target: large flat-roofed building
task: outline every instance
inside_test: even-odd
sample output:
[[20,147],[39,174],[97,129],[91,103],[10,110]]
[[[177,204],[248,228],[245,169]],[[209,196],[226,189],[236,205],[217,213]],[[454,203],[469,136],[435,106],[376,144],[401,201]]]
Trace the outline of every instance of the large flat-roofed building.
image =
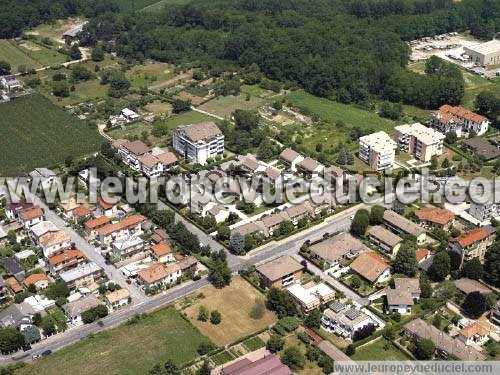
[[465,53],[471,57],[472,62],[478,65],[485,66],[492,65],[496,65],[500,64],[500,40],[495,39],[490,41],[476,45],[467,47],[464,47]]
[[174,131],[173,140],[173,146],[175,150],[182,154],[185,158],[202,165],[206,164],[207,159],[216,157],[224,152],[224,135],[214,122],[202,122],[184,126],[180,126]]
[[397,145],[395,141],[389,137],[389,135],[382,131],[360,137],[359,148],[359,158],[368,164],[374,170],[383,170],[388,168],[392,168],[394,162],[395,152]]
[[433,155],[441,155],[443,151],[443,143],[445,135],[437,131],[427,127],[419,123],[414,123],[412,124],[406,124],[395,127],[396,134],[395,138],[398,145],[399,149],[411,155],[416,159],[425,162],[430,161]]

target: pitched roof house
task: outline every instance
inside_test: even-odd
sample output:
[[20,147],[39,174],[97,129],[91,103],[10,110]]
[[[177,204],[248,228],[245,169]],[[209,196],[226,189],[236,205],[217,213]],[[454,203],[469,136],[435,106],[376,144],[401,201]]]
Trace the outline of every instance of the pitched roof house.
[[297,261],[292,257],[288,255],[285,255],[265,263],[257,267],[256,270],[259,276],[262,287],[269,287],[282,288],[292,284],[298,282],[303,274],[304,266]]
[[385,261],[383,257],[376,253],[371,251],[362,253],[352,262],[350,266],[351,270],[355,272],[371,283],[375,283],[387,281],[390,277],[390,265]]
[[435,228],[448,229],[452,227],[455,219],[455,214],[451,211],[446,209],[435,207],[425,207],[417,210],[415,213],[418,219],[418,222],[425,228]]

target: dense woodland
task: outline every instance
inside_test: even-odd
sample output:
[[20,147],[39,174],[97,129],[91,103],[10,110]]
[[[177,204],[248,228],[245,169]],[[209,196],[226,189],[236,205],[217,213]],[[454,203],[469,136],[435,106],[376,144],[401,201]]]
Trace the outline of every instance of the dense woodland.
[[[5,36],[16,34],[25,26],[52,19],[58,12],[69,15],[80,12],[94,17],[82,33],[81,44],[93,47],[100,40],[106,42],[106,47],[131,60],[149,58],[170,62],[201,65],[215,73],[256,64],[268,78],[301,86],[313,94],[332,98],[345,103],[366,101],[371,95],[394,101],[414,104],[427,109],[447,102],[456,105],[463,96],[463,80],[458,69],[446,63],[431,69],[424,75],[408,72],[405,68],[408,62],[409,49],[405,41],[442,32],[470,30],[473,35],[484,38],[492,38],[500,29],[500,0],[379,0],[194,0],[188,5],[167,7],[157,14],[141,13],[141,17],[116,10],[114,2],[71,0],[52,1],[48,12],[41,12],[41,6],[49,0],[18,1],[9,0],[16,16],[11,19],[6,11],[0,19],[0,31]],[[40,5],[24,16],[19,8],[33,3]],[[16,17],[26,18],[14,25]],[[38,10],[40,19],[35,17]]]

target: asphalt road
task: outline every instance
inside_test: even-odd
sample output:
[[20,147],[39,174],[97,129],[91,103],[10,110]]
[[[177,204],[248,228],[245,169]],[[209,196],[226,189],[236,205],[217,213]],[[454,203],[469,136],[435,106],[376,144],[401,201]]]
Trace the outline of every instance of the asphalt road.
[[[54,351],[79,340],[90,334],[117,326],[135,315],[153,310],[191,293],[209,284],[206,277],[194,282],[189,282],[168,290],[154,297],[146,297],[140,302],[131,305],[125,309],[113,313],[101,320],[101,325],[94,323],[73,328],[34,345],[30,351],[17,353],[12,356],[1,356],[0,361],[0,367],[21,360],[31,360],[32,355],[41,353],[47,350]],[[350,225],[350,217],[358,210],[367,206],[364,202],[328,218],[324,222],[278,242],[272,242],[250,253],[243,257],[239,257],[229,254],[228,259],[231,269],[236,272],[250,265],[257,265],[284,254],[296,254],[306,240],[314,241],[320,239],[327,233],[332,233],[348,229]],[[202,243],[210,245],[213,250],[218,250],[223,248],[220,244],[181,216],[176,213],[176,219],[184,222],[188,229],[197,235]],[[36,202],[46,209],[48,219],[53,220],[56,225],[62,224],[64,227],[64,221],[49,209],[36,197]],[[92,260],[96,259],[97,264],[105,266],[103,257],[92,249],[89,256]],[[64,228],[70,236],[81,240],[86,243],[79,235],[70,228]],[[350,291],[356,300],[364,304],[361,297]],[[162,204],[158,209],[169,209],[167,205]],[[112,265],[114,272],[113,276],[120,274]],[[118,275],[114,279],[118,281]]]

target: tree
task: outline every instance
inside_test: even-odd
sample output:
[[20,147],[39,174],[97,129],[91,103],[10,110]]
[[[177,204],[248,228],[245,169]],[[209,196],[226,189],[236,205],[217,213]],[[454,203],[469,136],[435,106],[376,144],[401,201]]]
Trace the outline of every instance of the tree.
[[231,270],[227,263],[226,255],[222,249],[218,253],[216,252],[212,253],[212,258],[209,264],[209,279],[213,285],[217,288],[222,288],[230,284],[231,280]]
[[189,111],[191,106],[191,102],[189,101],[185,101],[178,99],[176,99],[173,104],[173,107],[172,112],[177,114],[180,113],[184,112]]
[[292,316],[297,314],[297,309],[294,301],[290,295],[286,291],[272,287],[269,290],[267,294],[267,307],[271,310],[277,313],[280,318],[287,316]]
[[76,44],[74,44],[70,47],[69,54],[70,58],[73,60],[79,60],[82,58],[82,54],[80,50]]
[[85,66],[81,64],[77,64],[72,67],[71,78],[75,81],[84,81],[88,80],[92,78],[92,74]]
[[269,339],[266,344],[266,347],[270,352],[275,353],[281,351],[284,345],[284,341],[280,336],[276,335],[271,335]]
[[41,338],[39,329],[35,326],[29,326],[25,328],[24,328],[21,333],[23,334],[25,343],[28,344],[32,344],[32,343],[40,341]]
[[199,355],[204,355],[215,349],[216,347],[212,342],[208,341],[204,341],[199,344],[197,351]]
[[104,50],[102,46],[100,45],[98,45],[92,49],[91,56],[92,61],[98,62],[104,60]]
[[430,163],[431,161],[430,168],[432,170],[436,170],[438,167],[438,160],[437,155],[432,155],[431,158]]
[[160,364],[155,365],[149,372],[150,375],[180,375],[180,371],[173,361],[169,359],[165,362],[163,366]]
[[439,251],[434,257],[431,265],[428,271],[429,277],[434,281],[440,281],[444,280],[449,273],[451,268],[450,263],[450,257],[446,251]]
[[436,349],[434,344],[431,340],[427,339],[420,339],[416,344],[415,351],[415,355],[417,359],[422,360],[426,360],[431,359]]
[[0,60],[0,75],[6,75],[11,73],[11,65],[7,62],[2,60],[1,62]]
[[353,275],[351,278],[350,283],[352,287],[352,288],[357,289],[361,286],[361,280],[358,275]]
[[350,356],[350,357],[354,355],[356,351],[356,347],[352,344],[349,344],[346,349],[346,355]]
[[272,158],[275,154],[275,148],[273,144],[270,140],[270,139],[266,137],[260,144],[257,151],[257,155],[260,159],[267,160]]
[[62,298],[66,298],[70,295],[70,291],[68,287],[65,283],[58,281],[58,282],[51,284],[48,285],[43,291],[43,292],[47,298],[55,300],[62,297]]
[[398,252],[397,253],[393,263],[393,268],[395,273],[403,274],[409,277],[414,277],[417,272],[418,266],[416,258],[416,247],[414,242],[410,240],[404,240]]
[[291,233],[295,228],[293,224],[290,220],[285,220],[281,222],[279,226],[279,233],[280,235],[285,236]]
[[451,145],[455,144],[458,138],[456,132],[452,130],[447,133],[446,132],[445,141],[446,143]]
[[373,225],[377,225],[382,223],[383,216],[385,211],[384,207],[379,205],[375,205],[371,208],[370,213],[370,224]]
[[203,305],[202,304],[199,308],[198,317],[197,319],[200,321],[205,322],[207,321],[209,316],[209,312],[207,308]]
[[256,320],[260,319],[264,316],[266,308],[265,307],[265,303],[262,298],[256,297],[255,300],[254,304],[249,314],[252,319]]
[[24,336],[14,328],[10,327],[0,328],[0,352],[5,353],[13,352],[17,350],[23,346],[25,342],[24,340]]
[[322,316],[321,312],[317,309],[314,309],[308,314],[304,320],[304,325],[309,328],[320,328],[320,325]]
[[127,93],[130,86],[130,81],[126,77],[123,72],[115,70],[110,73],[108,78],[110,86],[108,91],[108,95],[112,97],[118,98],[123,96]]
[[325,355],[321,355],[318,361],[318,366],[321,367],[324,374],[329,374],[333,373],[334,368],[333,367],[333,361],[329,356]]
[[419,280],[420,284],[421,296],[423,298],[428,298],[432,296],[433,290],[430,282],[427,276],[423,273],[422,273]]
[[200,368],[196,371],[196,375],[210,375],[211,373],[211,368],[209,365],[207,360],[205,360]]
[[217,238],[222,241],[229,240],[231,236],[231,231],[228,225],[224,224],[220,224],[217,230]]
[[304,368],[305,362],[305,358],[298,346],[291,346],[286,348],[283,353],[281,357],[282,362],[286,365],[291,369],[296,371]]
[[358,236],[364,236],[368,227],[370,220],[370,215],[368,211],[364,209],[359,209],[356,213],[352,221],[351,226],[351,233]]
[[221,318],[222,320],[221,313],[217,310],[213,310],[210,315],[210,322],[215,325],[217,325],[221,323]]
[[474,318],[479,318],[487,309],[487,299],[484,295],[477,291],[475,291],[468,294],[465,298],[463,304],[462,302],[462,307],[464,311]]
[[463,270],[463,271],[467,278],[477,280],[481,278],[482,278],[483,272],[483,266],[478,258],[476,257],[464,263]]
[[58,97],[68,97],[69,95],[69,87],[66,81],[57,81],[52,83],[52,94]]
[[500,241],[497,240],[487,249],[485,254],[484,271],[484,278],[493,285],[500,288]]
[[239,232],[235,232],[230,238],[230,243],[229,247],[233,253],[237,254],[238,255],[244,255],[245,253],[245,240],[243,236]]

